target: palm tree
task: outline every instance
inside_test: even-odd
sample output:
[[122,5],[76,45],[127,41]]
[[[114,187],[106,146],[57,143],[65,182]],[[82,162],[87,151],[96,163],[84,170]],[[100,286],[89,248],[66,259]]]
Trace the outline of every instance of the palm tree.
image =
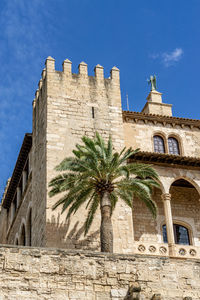
[[146,204],[154,217],[156,217],[157,210],[156,205],[151,196],[153,187],[160,187],[157,182],[158,176],[155,170],[146,164],[132,163],[127,164],[127,160],[140,149],[134,151],[130,148],[128,149],[124,148],[120,153],[116,152],[113,153],[112,139],[109,137],[107,144],[97,132],[94,139],[84,136],[82,138],[83,145],[77,144],[75,150],[73,150],[74,157],[66,157],[55,169],[62,173],[50,181],[49,185],[51,189],[49,193],[50,197],[60,193],[65,192],[61,199],[57,201],[53,207],[53,210],[62,204],[62,213],[67,210],[67,219],[73,214],[85,203],[88,210],[88,214],[84,226],[86,236],[91,225],[98,207],[100,206],[101,214],[101,226],[100,231],[101,251],[106,252],[113,252],[113,233],[111,217],[116,204],[119,199],[123,200],[128,206],[132,208],[133,201],[133,197],[137,197]]

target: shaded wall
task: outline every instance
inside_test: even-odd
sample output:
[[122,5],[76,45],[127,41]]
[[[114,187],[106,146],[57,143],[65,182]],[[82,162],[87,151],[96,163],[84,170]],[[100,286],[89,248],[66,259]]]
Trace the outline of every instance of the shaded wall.
[[[18,208],[15,214],[15,216],[13,222],[9,231],[8,234],[6,243],[13,245],[15,242],[16,237],[18,237],[20,238],[22,226],[23,223],[25,225],[25,229],[27,229],[27,222],[28,214],[32,198],[32,186],[31,177],[28,183],[23,197],[19,207]],[[28,238],[28,233],[26,230],[26,241]]]
[[155,220],[151,213],[147,207],[146,207],[145,203],[140,200],[135,198],[133,202],[133,219],[134,235],[134,239],[135,241],[139,241],[148,242],[148,241],[155,242],[161,242],[161,240],[159,240],[160,228],[160,224],[164,218],[164,214],[163,205],[161,197],[161,191],[157,189],[155,189],[153,193],[153,198],[157,205],[158,209],[158,216]]
[[184,225],[189,229],[190,233],[191,241],[195,246],[199,246],[200,244],[199,240],[200,238],[200,208],[199,195],[196,190],[195,188],[183,187],[172,186],[170,190],[171,195],[171,199],[172,215],[174,222],[176,221],[180,221],[179,223],[183,222],[183,226]]

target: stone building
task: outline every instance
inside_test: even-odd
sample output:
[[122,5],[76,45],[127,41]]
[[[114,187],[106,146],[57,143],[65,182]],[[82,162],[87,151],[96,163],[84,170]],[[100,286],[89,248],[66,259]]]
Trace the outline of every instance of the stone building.
[[95,68],[95,76],[88,76],[87,64],[80,62],[78,74],[72,74],[70,60],[63,61],[63,71],[55,71],[55,59],[48,57],[33,102],[33,118],[32,133],[25,134],[21,149],[11,178],[7,185],[2,201],[0,219],[0,244],[21,245],[40,247],[53,247],[99,251],[99,238],[100,216],[99,211],[87,237],[83,236],[83,225],[86,214],[85,207],[81,208],[71,219],[67,221],[59,208],[52,212],[52,206],[58,198],[48,198],[48,183],[56,174],[55,167],[65,156],[70,156],[73,148],[83,135],[93,136],[96,131],[100,132],[105,138],[112,134],[115,149],[119,150],[125,146],[135,148],[140,148],[140,152],[132,156],[132,161],[151,164],[158,172],[161,186],[161,190],[155,189],[153,195],[158,207],[158,216],[155,221],[148,210],[142,202],[134,199],[133,211],[122,202],[119,202],[113,215],[114,243],[114,253],[154,255],[158,257],[176,257],[196,259],[200,256],[200,120],[185,119],[172,116],[172,105],[163,103],[162,94],[155,90],[151,90],[148,96],[142,112],[122,111],[119,71],[116,67],[112,68],[109,79],[104,77],[104,68],[98,64]]

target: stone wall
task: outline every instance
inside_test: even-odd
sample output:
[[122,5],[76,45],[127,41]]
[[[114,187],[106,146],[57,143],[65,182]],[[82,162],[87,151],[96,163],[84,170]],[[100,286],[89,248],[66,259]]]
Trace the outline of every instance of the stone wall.
[[[17,239],[20,245],[21,243],[21,239],[20,241],[22,225],[26,226],[25,227],[25,231],[27,228],[27,225],[29,212],[32,206],[31,204],[32,196],[32,180],[31,176],[30,176],[25,190],[22,196],[21,202],[17,210],[13,221],[9,230],[7,234],[7,243],[12,245],[15,244]],[[26,230],[26,240],[28,241],[29,239],[28,232]]]
[[36,91],[35,98],[33,102],[33,122],[32,129],[33,127],[32,140],[32,245],[37,246],[45,246],[46,242],[46,125],[47,121],[46,96],[47,93],[45,75],[45,70],[42,74],[42,80],[40,80],[38,85],[39,89]]
[[[83,228],[87,212],[84,206],[66,222],[66,213],[61,215],[61,207],[52,212],[52,206],[60,196],[48,198],[48,183],[56,175],[55,166],[60,163],[63,158],[70,155],[76,144],[80,142],[83,135],[93,137],[97,130],[107,139],[110,133],[113,139],[114,148],[118,150],[122,149],[125,143],[126,147],[139,148],[144,151],[153,152],[153,134],[161,134],[166,144],[169,136],[177,137],[180,144],[181,155],[200,156],[199,144],[200,140],[200,132],[198,127],[186,125],[181,126],[177,124],[145,120],[140,119],[136,122],[130,119],[123,123],[122,115],[119,71],[116,67],[112,68],[110,77],[105,79],[103,67],[96,65],[94,76],[89,76],[86,63],[81,63],[77,74],[73,74],[71,68],[71,62],[66,59],[63,63],[63,71],[55,71],[55,60],[49,56],[46,61],[46,68],[42,73],[42,78],[39,83],[33,103],[33,141],[31,161],[32,171],[32,186],[28,198],[17,212],[17,216],[10,231],[8,242],[13,243],[17,233],[20,233],[21,220],[26,218],[28,205],[32,204],[32,246],[58,247],[72,249],[79,249],[99,251],[99,238],[100,214],[98,210],[89,234],[85,237],[83,233]],[[200,194],[200,171],[195,167],[182,167],[174,165],[161,165],[153,162],[155,168],[158,172],[160,179],[162,191],[154,195],[158,208],[158,217],[156,221],[152,219],[151,215],[145,206],[135,199],[133,212],[121,200],[117,205],[112,217],[114,234],[114,253],[133,253],[133,229],[136,242],[143,241],[162,242],[162,234],[161,225],[165,220],[161,195],[170,193],[170,188],[174,180],[181,178],[188,180]],[[172,216],[191,225],[191,232],[193,236],[192,244],[200,246],[200,224],[198,220],[199,210],[199,204],[198,199],[188,205],[188,197],[183,201],[181,194],[177,192],[178,198],[172,197]],[[5,228],[7,220],[6,211],[2,211],[2,217],[0,227],[5,229],[0,233],[3,242],[6,234]]]
[[200,130],[196,128],[192,128],[192,129],[188,126],[182,127],[178,125],[174,125],[166,124],[164,127],[161,123],[153,124],[152,122],[146,123],[140,120],[136,123],[126,122],[123,123],[124,129],[125,145],[134,149],[139,148],[144,151],[154,152],[153,136],[158,134],[162,136],[164,140],[165,144],[165,148],[167,148],[167,139],[172,136],[177,138],[179,142],[180,150],[181,155],[185,156],[200,157],[200,149],[199,145],[200,141]]
[[[200,225],[199,216],[200,210],[199,195],[195,188],[185,187],[179,187],[173,186],[170,188],[171,200],[171,204],[173,223],[176,224],[180,224],[188,228],[189,232],[190,240],[191,245],[200,246]],[[157,217],[154,221],[150,212],[146,206],[141,200],[135,199],[133,201],[133,217],[134,239],[136,241],[158,243],[163,243],[162,225],[166,224],[165,223],[164,206],[161,196],[162,194],[161,190],[155,189],[153,193],[153,198],[157,205],[158,209]]]
[[[196,300],[200,298],[200,261],[194,260],[185,260],[135,255],[112,255],[100,253],[88,252],[81,252],[58,249],[31,248],[23,247],[10,247],[0,246],[0,272],[1,276],[0,285],[0,299],[3,300],[7,299],[12,300],[21,299],[19,300],[36,299],[41,300],[45,299],[52,300],[78,300],[82,299],[87,300],[131,300],[127,296],[130,285],[136,287],[141,300],[154,299],[175,300],[181,300],[185,297],[191,297],[192,300]],[[156,294],[160,294],[161,298],[151,298]]]
[[164,215],[163,202],[161,198],[161,191],[157,189],[155,189],[153,194],[153,198],[157,205],[158,209],[157,218],[155,219],[153,218],[151,213],[149,209],[147,207],[144,202],[138,199],[134,198],[133,203],[133,220],[134,236],[134,240],[136,241],[147,242],[162,242],[162,238],[161,240],[160,236],[161,233],[159,229],[160,222],[164,220]]
[[172,214],[174,222],[175,223],[182,223],[182,225],[187,227],[189,231],[190,239],[191,244],[198,246],[200,246],[200,219],[199,221],[200,210],[199,195],[195,189],[194,188],[190,188],[176,187],[172,186],[170,190],[172,197],[171,205],[172,209]]
[[[95,76],[88,76],[88,69],[85,63],[80,63],[78,74],[72,74],[71,69],[71,62],[67,60],[63,62],[63,72],[55,71],[55,60],[49,57],[46,62],[46,74],[45,81],[47,92],[42,101],[46,104],[46,128],[44,133],[46,136],[46,192],[48,189],[48,184],[53,177],[57,175],[55,168],[64,158],[71,155],[76,143],[80,143],[83,135],[94,137],[96,130],[106,139],[111,133],[113,140],[113,145],[117,150],[121,150],[124,145],[123,124],[122,120],[121,97],[119,71],[116,67],[112,68],[110,78],[104,78],[104,69],[99,64],[95,68]],[[88,235],[84,238],[83,227],[87,212],[84,206],[66,223],[66,213],[61,215],[61,208],[52,211],[52,206],[60,196],[51,198],[46,195],[46,246],[50,247],[54,246],[68,248],[83,248],[99,250],[99,237],[100,217],[99,210]],[[132,225],[132,214],[131,209],[121,202],[116,208],[113,215],[114,241],[114,248],[116,252],[131,252],[131,245],[133,240]]]

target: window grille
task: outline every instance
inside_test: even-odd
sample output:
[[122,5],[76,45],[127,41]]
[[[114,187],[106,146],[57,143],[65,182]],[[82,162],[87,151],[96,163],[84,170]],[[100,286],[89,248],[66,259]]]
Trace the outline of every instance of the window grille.
[[[181,225],[177,224],[173,224],[174,235],[175,241],[176,244],[189,245],[190,245],[189,233],[187,228]],[[166,243],[168,242],[167,238],[166,225],[163,225],[163,239],[164,243]]]
[[23,224],[21,235],[21,245],[25,246],[26,244],[26,236],[25,227]]
[[155,135],[153,139],[154,141],[154,151],[160,153],[165,153],[165,150],[163,138],[160,136],[156,135],[156,137]]
[[170,154],[179,155],[180,153],[179,149],[179,145],[177,139],[176,139],[172,137],[168,138],[168,144],[169,152]]

